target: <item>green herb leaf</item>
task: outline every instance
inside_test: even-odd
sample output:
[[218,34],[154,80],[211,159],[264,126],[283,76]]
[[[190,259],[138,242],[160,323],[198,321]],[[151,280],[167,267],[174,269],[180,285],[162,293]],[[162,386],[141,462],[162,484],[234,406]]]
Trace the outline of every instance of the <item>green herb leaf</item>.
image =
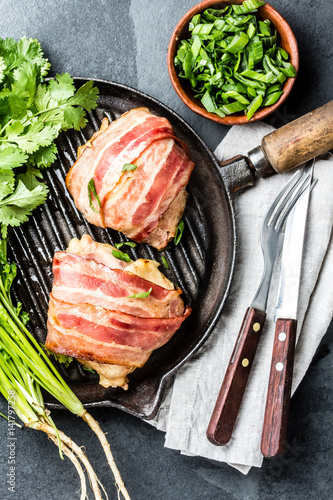
[[44,349],[48,356],[53,356],[59,363],[64,364],[67,368],[73,360],[73,357],[51,351],[48,349],[43,345],[41,345],[43,349]]
[[95,370],[90,367],[83,364],[82,363],[82,368],[86,371],[94,374],[98,373]]
[[3,57],[0,56],[0,83],[4,80],[5,76],[6,65],[4,60]]
[[36,165],[39,169],[43,169],[49,167],[56,160],[57,148],[55,144],[56,143],[52,143],[48,146],[40,147],[37,151],[30,155],[29,160],[29,164]]
[[0,168],[0,200],[1,200],[13,192],[14,188],[15,181],[15,177],[14,172],[10,170],[9,171],[3,170],[5,169]]
[[131,260],[128,254],[120,251],[118,250],[112,250],[112,252],[113,256],[121,260],[128,262]]
[[60,105],[64,103],[75,94],[75,89],[74,82],[72,78],[67,72],[63,74],[57,74],[55,78],[49,82],[48,88],[48,92],[49,98],[51,98]]
[[183,234],[184,228],[185,227],[183,219],[181,219],[177,227],[174,239],[174,244],[177,245],[178,245],[181,239]]
[[247,113],[247,119],[250,120],[255,112],[261,105],[263,101],[263,97],[262,95],[258,95],[251,103],[248,108]]
[[0,150],[0,168],[3,170],[13,169],[25,164],[28,158],[28,155],[18,148],[12,147],[7,147],[6,149]]
[[124,166],[122,168],[122,172],[127,171],[131,171],[137,169],[137,165],[131,164],[124,164]]
[[45,201],[48,191],[46,185],[39,183],[35,188],[30,191],[21,180],[19,180],[15,191],[9,196],[0,201],[0,223],[4,226],[19,226],[21,223],[26,222],[31,214],[32,210]]
[[60,130],[60,126],[50,126],[38,121],[35,121],[22,130],[22,126],[18,123],[16,123],[7,128],[7,138],[0,139],[0,142],[6,142],[11,145],[16,144],[24,153],[33,153],[41,147],[50,145],[58,135]]
[[147,292],[144,292],[136,294],[131,295],[126,298],[144,298],[148,297],[151,293],[152,292],[152,288],[149,288],[151,289]]
[[93,205],[92,198],[93,195],[96,200],[100,209],[101,205],[101,203],[97,193],[96,190],[94,179],[92,178],[89,182],[87,186],[88,191],[89,203],[90,207],[94,212],[98,213],[101,211],[96,209],[95,208]]
[[123,241],[125,242],[120,242],[115,244],[115,246],[118,250],[120,248],[124,245],[130,246],[130,247],[134,248],[138,245],[134,242],[128,241]]
[[166,256],[162,256],[161,258],[162,262],[166,269],[169,269],[169,265],[165,257]]

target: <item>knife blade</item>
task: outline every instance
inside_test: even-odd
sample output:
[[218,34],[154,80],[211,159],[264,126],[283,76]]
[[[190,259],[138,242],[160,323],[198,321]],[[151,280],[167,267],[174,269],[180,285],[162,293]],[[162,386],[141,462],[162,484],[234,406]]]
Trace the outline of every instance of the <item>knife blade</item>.
[[265,457],[271,457],[281,454],[285,448],[292,380],[293,367],[297,322],[297,314],[303,255],[304,243],[314,161],[310,170],[311,176],[302,196],[289,215],[286,225],[281,260],[280,278],[275,311],[275,317],[276,325],[266,403],[261,444],[261,451]]

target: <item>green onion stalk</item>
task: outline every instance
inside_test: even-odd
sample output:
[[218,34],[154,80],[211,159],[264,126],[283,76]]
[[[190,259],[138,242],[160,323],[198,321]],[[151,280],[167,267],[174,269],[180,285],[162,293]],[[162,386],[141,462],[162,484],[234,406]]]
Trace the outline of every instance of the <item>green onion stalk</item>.
[[80,447],[56,427],[50,415],[49,410],[45,408],[42,389],[48,392],[72,413],[82,418],[96,434],[101,444],[114,477],[119,497],[120,493],[125,500],[131,500],[116,465],[108,442],[98,423],[84,408],[82,404],[59,373],[41,346],[36,340],[26,326],[29,319],[28,315],[22,309],[21,303],[14,307],[10,294],[11,286],[16,275],[16,263],[9,263],[7,259],[7,240],[3,239],[0,244],[0,391],[11,405],[13,396],[15,401],[13,409],[17,415],[27,427],[45,432],[52,441],[58,446],[61,458],[65,454],[75,466],[81,480],[81,500],[87,499],[87,493],[85,477],[80,460],[85,468],[96,500],[102,500],[99,484],[106,494],[95,473],[87,457]]

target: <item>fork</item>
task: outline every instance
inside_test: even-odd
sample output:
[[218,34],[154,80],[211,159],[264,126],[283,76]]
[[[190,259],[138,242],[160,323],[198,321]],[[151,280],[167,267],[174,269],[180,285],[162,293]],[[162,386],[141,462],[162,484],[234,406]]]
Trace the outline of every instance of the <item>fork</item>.
[[302,169],[294,174],[275,199],[268,211],[263,221],[261,231],[261,245],[264,261],[264,268],[260,283],[251,304],[247,309],[230,360],[207,430],[207,436],[210,442],[216,445],[224,445],[228,443],[231,437],[244,393],[259,341],[266,317],[267,300],[274,266],[276,260],[281,251],[284,237],[284,224],[289,213],[303,192],[311,181],[311,174],[306,174],[306,170]]

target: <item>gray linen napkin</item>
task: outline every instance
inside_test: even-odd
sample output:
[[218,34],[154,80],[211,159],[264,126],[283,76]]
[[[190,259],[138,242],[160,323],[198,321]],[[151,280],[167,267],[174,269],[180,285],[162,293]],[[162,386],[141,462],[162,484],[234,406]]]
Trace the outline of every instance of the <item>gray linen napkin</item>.
[[[273,319],[278,280],[278,268],[274,273],[269,297],[266,322],[232,438],[226,446],[217,447],[209,443],[206,437],[206,431],[233,347],[246,309],[250,304],[258,285],[263,267],[263,262],[260,246],[260,228],[264,216],[275,197],[291,176],[292,172],[257,180],[254,187],[239,193],[234,198],[238,239],[238,251],[235,271],[230,294],[218,324],[208,340],[195,356],[177,373],[156,418],[151,423],[166,433],[165,446],[180,451],[184,454],[201,456],[210,459],[228,463],[246,474],[252,466],[260,467],[262,463],[260,445],[275,326]],[[298,320],[297,339],[292,392],[296,389],[305,374],[316,350],[332,319],[333,303],[333,241],[332,234],[333,212],[333,156],[328,154],[315,162],[314,177],[319,180],[311,193],[300,290]],[[261,142],[261,137],[275,129],[263,123],[253,123],[246,126],[233,126],[214,153],[223,161],[237,154],[244,154]]]

